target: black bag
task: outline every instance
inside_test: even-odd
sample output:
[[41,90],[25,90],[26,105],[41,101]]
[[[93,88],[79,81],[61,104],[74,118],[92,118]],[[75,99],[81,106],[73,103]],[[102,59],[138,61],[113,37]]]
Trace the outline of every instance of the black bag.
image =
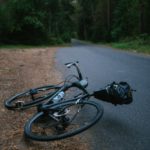
[[114,82],[110,84],[105,87],[104,89],[97,91],[94,92],[94,97],[97,99],[103,100],[104,101],[109,102],[116,105],[118,104],[122,105],[120,104],[130,104],[133,100],[132,94],[132,90],[130,86],[127,82],[120,82],[118,83]]

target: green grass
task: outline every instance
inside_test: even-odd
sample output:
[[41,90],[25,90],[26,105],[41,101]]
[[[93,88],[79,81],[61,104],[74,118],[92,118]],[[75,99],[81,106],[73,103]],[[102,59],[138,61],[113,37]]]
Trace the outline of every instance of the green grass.
[[38,48],[43,47],[49,47],[45,45],[35,46],[37,45],[0,45],[0,49],[22,49],[29,48],[33,48],[40,47]]
[[148,39],[146,42],[138,39],[134,40],[130,39],[132,40],[126,40],[118,42],[115,42],[108,44],[114,48],[121,49],[125,50],[132,51],[139,53],[141,53],[150,54],[150,44],[148,41],[147,43]]
[[36,48],[40,48],[53,47],[63,47],[70,46],[70,44],[59,44],[55,45],[0,45],[0,50],[3,49],[8,49],[12,50],[21,49],[25,49]]

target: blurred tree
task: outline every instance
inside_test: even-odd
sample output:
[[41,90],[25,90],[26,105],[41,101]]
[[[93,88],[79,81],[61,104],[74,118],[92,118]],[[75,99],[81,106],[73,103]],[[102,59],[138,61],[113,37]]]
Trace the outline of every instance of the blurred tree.
[[68,42],[72,36],[76,36],[75,35],[81,39],[87,40],[98,41],[106,41],[117,40],[128,37],[134,37],[141,34],[145,37],[150,35],[150,0],[90,0],[1,0],[0,11],[0,43],[17,43],[32,44],[57,43]]
[[122,38],[129,36],[133,36],[137,34],[139,32],[138,29],[139,16],[138,9],[138,0],[119,0],[116,8],[114,12],[114,22],[113,26],[112,33],[113,38],[117,39]]
[[5,4],[1,5],[0,6],[0,22],[1,20],[0,30],[1,44],[2,42],[7,43],[16,43],[31,44],[58,43],[69,41],[73,32],[74,28],[73,27],[74,24],[71,18],[71,16],[74,12],[74,8],[70,0],[20,0],[8,0]]

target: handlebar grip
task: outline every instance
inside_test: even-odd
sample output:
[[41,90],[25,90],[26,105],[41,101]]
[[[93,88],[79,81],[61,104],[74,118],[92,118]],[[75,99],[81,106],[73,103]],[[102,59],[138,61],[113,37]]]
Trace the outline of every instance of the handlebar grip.
[[66,63],[63,65],[67,65],[71,63]]
[[78,61],[74,62],[70,62],[63,64],[67,66],[67,68],[69,68],[74,65],[76,66],[78,62],[79,64],[79,61]]
[[68,64],[75,65],[77,63],[79,63],[79,61],[74,61],[76,62],[70,62],[63,64],[66,65],[70,65]]

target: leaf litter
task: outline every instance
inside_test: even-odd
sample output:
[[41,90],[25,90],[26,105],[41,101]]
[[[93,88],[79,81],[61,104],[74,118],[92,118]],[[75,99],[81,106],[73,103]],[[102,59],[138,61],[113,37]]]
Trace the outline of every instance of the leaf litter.
[[86,141],[85,143],[81,136],[76,136],[66,139],[58,141],[50,142],[42,142],[32,141],[24,137],[23,132],[24,125],[27,120],[36,112],[35,108],[27,110],[22,112],[14,111],[7,110],[4,106],[4,101],[11,96],[26,89],[40,86],[49,84],[53,84],[58,83],[61,79],[61,75],[54,66],[55,62],[55,54],[58,48],[35,48],[31,49],[19,49],[11,51],[12,50],[1,50],[0,53],[0,149],[3,150],[61,150],[85,150],[90,149]]

